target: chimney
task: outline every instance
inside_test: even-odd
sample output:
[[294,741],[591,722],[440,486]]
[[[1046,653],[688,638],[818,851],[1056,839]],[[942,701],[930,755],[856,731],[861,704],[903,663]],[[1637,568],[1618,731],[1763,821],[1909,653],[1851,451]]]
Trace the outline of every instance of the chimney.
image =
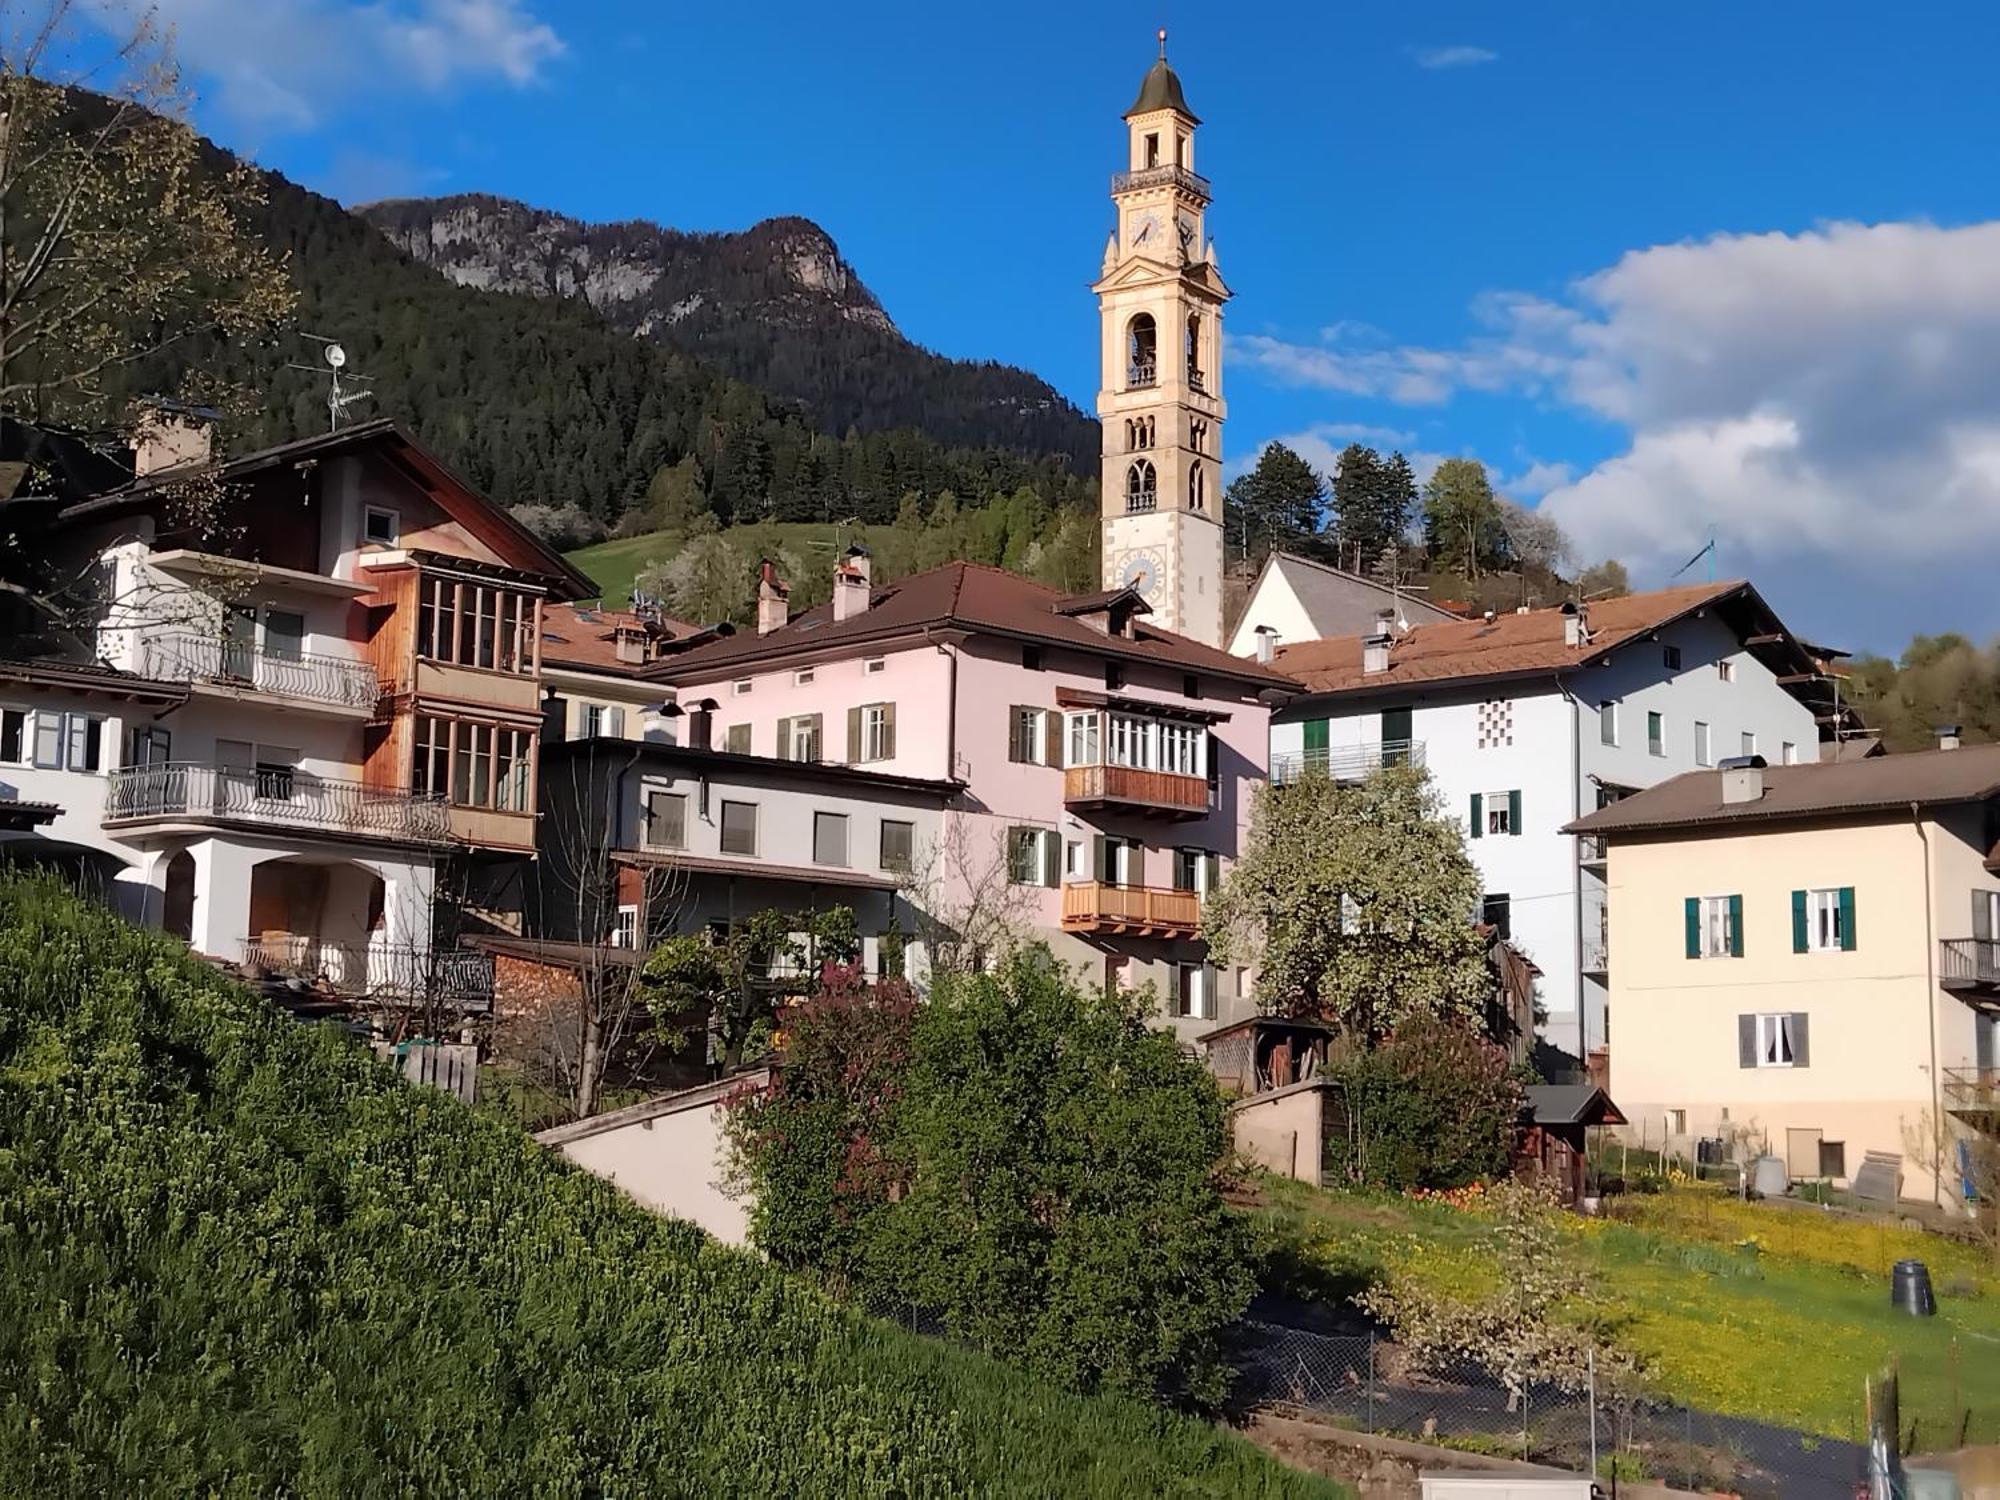
[[775,565],[770,559],[763,559],[760,564],[757,604],[757,630],[760,637],[786,626],[789,617],[788,585],[777,576]]
[[1564,618],[1564,637],[1566,646],[1574,650],[1588,643],[1589,638],[1587,606],[1577,601],[1569,600],[1560,607]]
[[1279,633],[1274,628],[1267,625],[1261,625],[1256,628],[1256,659],[1259,664],[1268,666],[1273,663]]
[[1391,635],[1385,631],[1379,631],[1364,638],[1363,645],[1363,669],[1365,675],[1374,675],[1387,671],[1390,664]]
[[1749,803],[1759,801],[1764,794],[1764,773],[1767,763],[1760,754],[1725,758],[1719,764],[1721,775],[1721,800],[1726,805]]
[[1960,747],[1961,726],[1954,724],[1936,726],[1933,731],[1936,742],[1936,748],[1940,750],[1954,750]]
[[650,658],[648,633],[643,629],[629,625],[621,625],[614,630],[615,659],[624,664],[644,664]]
[[872,585],[871,557],[866,548],[857,545],[849,548],[834,570],[833,613],[836,622],[844,621],[867,611],[871,603]]
[[147,402],[140,412],[132,436],[134,475],[141,478],[172,469],[197,466],[208,462],[213,452],[213,427],[218,415],[211,409],[158,400]]

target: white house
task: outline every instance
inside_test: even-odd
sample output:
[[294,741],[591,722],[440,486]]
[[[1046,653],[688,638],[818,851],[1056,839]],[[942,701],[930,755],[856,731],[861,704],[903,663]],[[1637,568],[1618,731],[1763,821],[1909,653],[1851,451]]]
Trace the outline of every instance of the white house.
[[1571,819],[1682,772],[1751,753],[1784,764],[1817,760],[1832,693],[1822,651],[1792,637],[1750,585],[1741,581],[1687,586],[1555,609],[1397,627],[1391,619],[1376,633],[1279,648],[1275,665],[1307,690],[1273,717],[1272,776],[1280,780],[1309,764],[1356,776],[1386,761],[1409,760],[1427,766],[1447,806],[1465,820],[1486,891],[1485,915],[1543,970],[1544,1039],[1582,1059],[1611,1042],[1602,847],[1560,831]]
[[1386,608],[1394,620],[1411,624],[1451,620],[1459,617],[1403,589],[1312,559],[1275,550],[1268,556],[1251,589],[1227,648],[1236,656],[1255,656],[1259,649],[1368,632]]

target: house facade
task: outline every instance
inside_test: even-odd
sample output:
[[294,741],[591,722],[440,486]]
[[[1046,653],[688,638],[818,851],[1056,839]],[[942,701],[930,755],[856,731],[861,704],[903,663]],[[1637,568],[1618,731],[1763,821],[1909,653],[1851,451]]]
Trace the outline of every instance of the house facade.
[[1810,762],[1819,756],[1823,696],[1831,692],[1815,651],[1790,636],[1748,584],[1736,582],[1657,591],[1570,608],[1399,626],[1392,616],[1374,633],[1277,648],[1274,665],[1306,688],[1276,715],[1271,730],[1272,775],[1279,780],[1310,764],[1356,777],[1383,763],[1412,762],[1428,768],[1447,810],[1463,820],[1486,893],[1483,918],[1540,968],[1545,1041],[1584,1060],[1613,1041],[1603,851],[1562,831],[1572,819],[1635,791],[1735,754],[1760,753],[1774,761]]
[[1073,597],[1001,570],[958,562],[886,585],[873,584],[868,557],[854,553],[837,566],[833,602],[792,619],[767,587],[757,634],[719,640],[661,660],[646,675],[675,692],[686,747],[862,770],[960,790],[942,807],[934,838],[918,837],[903,884],[933,923],[974,959],[1018,935],[1039,938],[1087,982],[1154,988],[1166,1020],[1189,1038],[1252,1007],[1248,974],[1209,966],[1200,932],[1201,899],[1235,858],[1248,820],[1251,790],[1264,779],[1270,707],[1261,697],[1289,686],[1271,670],[1151,627],[1144,599],[1130,589]]
[[[181,418],[139,444],[129,483],[62,503],[45,540],[93,584],[68,648],[13,666],[22,726],[17,795],[57,799],[65,811],[44,833],[99,850],[114,900],[130,915],[178,934],[202,953],[364,995],[461,984],[466,970],[436,918],[439,903],[506,926],[509,871],[534,853],[536,744],[541,720],[540,612],[547,600],[585,592],[587,581],[388,422],[371,423],[211,465],[200,426]],[[55,685],[21,678],[63,668],[95,675],[98,698],[128,684],[123,705],[92,716]]]
[[1459,617],[1418,595],[1314,559],[1274,550],[1264,561],[1231,634],[1229,651],[1238,656],[1254,656],[1282,645],[1367,633],[1375,628],[1386,608],[1399,630],[1411,624],[1453,620]]
[[1691,1155],[1699,1139],[1734,1139],[1746,1155],[1778,1155],[1792,1178],[1851,1182],[1868,1160],[1907,1197],[1951,1205],[1965,1198],[1958,1142],[2000,1129],[2000,864],[2000,747],[1989,746],[1787,766],[1746,765],[1687,774],[1574,822],[1573,830],[1604,845],[1611,906],[1611,1000],[1618,1019],[1617,1088],[1634,1136]]

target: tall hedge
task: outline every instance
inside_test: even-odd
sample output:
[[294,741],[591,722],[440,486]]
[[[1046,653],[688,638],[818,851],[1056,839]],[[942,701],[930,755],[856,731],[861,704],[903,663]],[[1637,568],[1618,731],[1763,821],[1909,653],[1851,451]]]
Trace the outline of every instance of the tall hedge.
[[404,1083],[332,1032],[295,1024],[177,949],[45,885],[0,880],[0,1494],[93,1495],[1305,1495],[1325,1492],[1220,1432],[1128,1401],[1069,1397],[978,1357],[848,1315],[781,1273],[643,1211],[501,1122]]

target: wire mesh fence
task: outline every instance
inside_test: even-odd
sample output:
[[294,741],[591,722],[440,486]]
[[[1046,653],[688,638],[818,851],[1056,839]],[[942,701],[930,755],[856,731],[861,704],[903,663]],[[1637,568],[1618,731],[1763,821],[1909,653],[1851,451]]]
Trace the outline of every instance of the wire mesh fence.
[[1597,1474],[1608,1488],[1620,1481],[1650,1480],[1691,1489],[1784,1500],[1852,1494],[1865,1477],[1865,1451],[1858,1444],[1750,1420],[1703,1412],[1662,1401],[1600,1393],[1593,1378],[1574,1390],[1535,1380],[1513,1380],[1474,1359],[1426,1365],[1391,1343],[1366,1335],[1332,1335],[1250,1321],[1241,1327],[1239,1395],[1246,1403],[1289,1406],[1360,1431],[1521,1459]]

